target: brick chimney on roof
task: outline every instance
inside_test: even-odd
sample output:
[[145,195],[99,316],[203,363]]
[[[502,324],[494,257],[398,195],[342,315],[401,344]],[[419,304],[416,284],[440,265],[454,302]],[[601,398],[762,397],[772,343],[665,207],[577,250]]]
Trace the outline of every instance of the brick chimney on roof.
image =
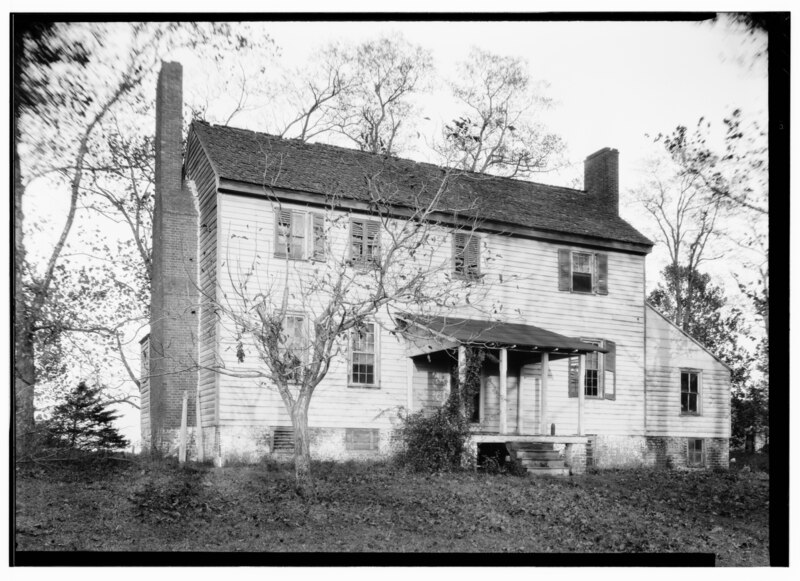
[[156,98],[155,165],[149,352],[149,386],[142,385],[142,435],[143,449],[172,448],[180,429],[183,392],[187,390],[189,397],[188,426],[194,425],[194,397],[197,386],[197,346],[196,342],[199,294],[197,284],[197,246],[198,218],[192,193],[183,178],[182,139],[182,66],[178,63],[164,62],[158,78]]
[[597,197],[601,202],[603,206],[612,211],[615,215],[619,215],[619,154],[618,150],[606,147],[588,156],[585,161],[584,189],[590,194]]

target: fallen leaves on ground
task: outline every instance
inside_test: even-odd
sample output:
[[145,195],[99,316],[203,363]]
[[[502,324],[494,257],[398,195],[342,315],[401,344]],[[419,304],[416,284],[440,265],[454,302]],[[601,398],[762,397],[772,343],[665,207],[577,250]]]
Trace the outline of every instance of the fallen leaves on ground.
[[314,465],[316,501],[304,501],[295,494],[292,467],[272,463],[216,469],[206,466],[179,467],[173,462],[142,462],[88,471],[68,467],[17,471],[17,550],[300,551],[559,552],[714,552],[720,565],[768,566],[768,505],[769,475],[761,473],[635,470],[610,470],[563,479],[544,479],[470,472],[430,475],[409,473],[386,464],[320,462]]

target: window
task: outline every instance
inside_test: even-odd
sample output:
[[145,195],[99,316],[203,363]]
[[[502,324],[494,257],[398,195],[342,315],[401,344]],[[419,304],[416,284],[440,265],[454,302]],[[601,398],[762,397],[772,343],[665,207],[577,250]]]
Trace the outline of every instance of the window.
[[692,415],[699,415],[700,411],[699,404],[700,372],[693,370],[681,370],[681,414]]
[[559,290],[580,293],[607,295],[608,291],[608,258],[607,254],[582,251],[574,251],[567,249],[559,249],[558,253],[559,271]]
[[[584,342],[593,344],[606,350],[606,353],[596,352],[588,352],[586,356],[585,373],[583,389],[585,397],[601,399],[616,400],[616,345],[612,340],[588,339],[581,338]],[[578,397],[579,365],[579,358],[576,354],[569,357],[568,368],[568,397]]]
[[[275,225],[275,256],[295,260],[301,260],[307,257],[316,260],[325,260],[326,235],[324,225],[324,215],[319,213],[309,213],[282,209],[276,212]],[[310,247],[306,248],[308,238]],[[307,232],[311,233],[307,237]]]
[[368,429],[346,428],[345,437],[346,449],[350,451],[379,451],[379,430],[375,429]]
[[352,220],[351,224],[350,239],[351,261],[354,265],[364,267],[364,268],[378,265],[380,257],[380,222],[367,220]]
[[312,260],[324,260],[326,253],[326,241],[325,222],[324,215],[319,213],[312,213],[311,216],[312,247],[310,252]]
[[287,381],[294,383],[300,383],[302,380],[306,352],[308,348],[305,319],[302,315],[287,315],[284,320],[283,331],[283,347],[285,355],[284,360],[286,367]]
[[704,466],[703,449],[703,439],[695,438],[688,438],[687,457],[687,464],[690,466]]
[[590,397],[599,397],[601,394],[601,372],[600,361],[601,357],[598,352],[591,352],[586,354],[585,386],[585,396]]
[[455,233],[453,236],[453,269],[455,274],[470,279],[480,277],[480,239],[477,235],[469,233]]
[[365,323],[360,327],[353,330],[351,334],[350,357],[350,373],[349,384],[355,386],[378,387],[377,339],[375,323]]

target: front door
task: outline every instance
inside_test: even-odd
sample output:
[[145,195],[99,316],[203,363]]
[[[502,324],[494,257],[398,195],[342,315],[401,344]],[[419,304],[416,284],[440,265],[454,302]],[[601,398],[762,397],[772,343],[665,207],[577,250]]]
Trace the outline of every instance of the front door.
[[540,401],[541,393],[541,364],[527,365],[522,369],[521,378],[521,384],[523,399],[523,433],[537,435],[541,434],[540,423],[540,413],[541,405]]

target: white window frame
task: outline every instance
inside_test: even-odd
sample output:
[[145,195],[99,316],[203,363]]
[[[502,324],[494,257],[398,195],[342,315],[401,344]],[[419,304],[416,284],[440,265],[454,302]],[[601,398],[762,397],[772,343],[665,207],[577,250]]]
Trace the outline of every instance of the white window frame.
[[[705,440],[704,438],[695,438],[687,438],[687,451],[686,462],[688,467],[701,467],[705,466],[706,451]],[[695,461],[693,460],[696,450],[692,450],[692,442],[700,442],[700,454],[699,461]]]
[[[371,325],[374,338],[373,343],[373,383],[367,383],[354,381],[353,366],[354,346],[354,334],[359,331],[356,329],[352,329],[348,337],[348,355],[347,359],[348,365],[347,371],[348,375],[348,387],[363,388],[380,388],[380,327],[373,321],[365,321],[364,325]],[[360,351],[359,354],[368,354],[368,352]]]
[[[584,397],[592,399],[605,399],[605,387],[604,383],[605,371],[605,353],[597,352],[591,352],[586,354],[587,362],[585,371],[584,384],[582,387],[584,391]],[[588,373],[589,369],[588,364],[588,359],[593,354],[597,356],[597,395],[591,395],[587,393],[587,381],[589,377]],[[604,342],[602,339],[590,338],[581,338],[581,341],[595,345],[604,349]]]
[[[692,416],[702,416],[702,403],[703,383],[702,370],[691,368],[681,368],[679,374],[680,406],[680,415],[689,417]],[[694,411],[689,410],[685,411],[683,409],[683,397],[684,393],[683,388],[683,374],[696,375],[697,377],[696,410]],[[690,396],[692,392],[690,390],[685,393]],[[690,380],[687,386],[691,385]]]
[[[596,276],[597,276],[596,269],[597,268],[596,264],[595,253],[587,251],[575,250],[570,251],[570,284],[571,292],[582,294],[595,294]],[[575,276],[576,272],[575,267],[575,256],[579,254],[589,256],[589,273],[584,273],[582,272],[577,274],[589,274],[590,280],[589,290],[575,290]]]
[[[304,260],[325,261],[327,253],[327,238],[325,228],[325,220],[324,213],[283,208],[276,206],[274,212],[274,231],[273,236],[275,247],[273,255],[282,260]],[[280,246],[279,241],[282,236],[287,236],[278,232],[281,222],[281,215],[284,211],[290,214],[287,250],[286,255],[279,251]],[[318,216],[322,221],[322,254],[318,253],[316,245],[317,239],[317,232],[314,227],[314,221]],[[302,238],[302,242],[296,246],[291,242],[294,237]],[[297,227],[302,233],[302,237],[294,233]],[[292,252],[295,248],[299,250],[299,255]]]

